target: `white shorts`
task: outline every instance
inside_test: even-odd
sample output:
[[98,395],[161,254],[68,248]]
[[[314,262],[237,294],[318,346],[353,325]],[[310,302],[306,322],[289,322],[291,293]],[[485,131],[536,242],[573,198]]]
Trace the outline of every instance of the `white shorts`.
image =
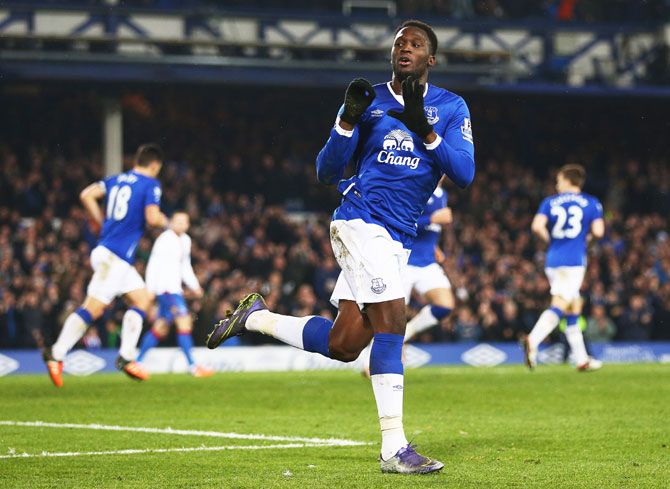
[[402,279],[410,252],[400,242],[393,240],[387,230],[380,225],[367,223],[360,219],[332,221],[330,227],[331,243],[335,257],[342,270],[335,285],[330,302],[337,307],[340,300],[353,300],[362,308],[364,304],[384,302],[405,297]]
[[132,291],[145,288],[145,284],[142,278],[133,266],[119,257],[103,246],[98,246],[91,251],[90,260],[94,272],[88,287],[87,292],[88,296],[92,297],[106,304],[110,304],[114,298]]
[[430,290],[436,289],[451,288],[451,284],[442,267],[437,263],[433,263],[423,267],[408,265],[404,271],[405,298],[407,303],[409,303],[412,289],[416,290],[419,294],[423,295]]
[[586,268],[582,266],[567,266],[563,267],[551,267],[545,268],[545,272],[551,287],[550,292],[552,296],[558,296],[569,302],[580,298],[580,290],[584,277]]

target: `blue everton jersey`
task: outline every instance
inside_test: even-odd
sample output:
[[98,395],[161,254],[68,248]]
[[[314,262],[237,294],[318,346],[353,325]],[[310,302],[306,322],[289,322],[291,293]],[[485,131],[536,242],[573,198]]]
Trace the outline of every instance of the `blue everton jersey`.
[[[427,85],[424,94],[424,108],[427,119],[438,136],[434,143],[427,145],[401,122],[387,115],[388,110],[403,111],[403,97],[394,93],[389,83],[375,85],[376,97],[352,131],[345,131],[336,123],[326,144],[317,157],[317,176],[321,182],[331,184],[340,179],[349,160],[353,158],[356,165],[356,176],[339,182],[338,189],[346,199],[363,211],[359,217],[364,220],[367,213],[385,224],[411,236],[416,236],[417,221],[443,173],[461,187],[467,186],[474,177],[474,150],[469,111],[463,99],[457,95],[432,85]],[[336,210],[334,219],[343,218]]]
[[548,219],[548,227],[551,238],[550,244],[546,255],[546,267],[575,266],[586,266],[587,235],[590,231],[591,223],[595,220],[603,217],[602,207],[598,199],[590,195],[582,193],[562,193],[545,199],[539,207],[538,214],[546,215]]
[[98,183],[106,190],[105,205],[105,217],[98,245],[105,247],[127,262],[132,263],[137,245],[145,229],[145,207],[155,204],[160,206],[161,192],[160,183],[155,179],[133,171],[124,173],[106,178]]
[[431,224],[430,219],[431,215],[438,210],[447,207],[447,201],[448,197],[446,191],[439,187],[437,187],[429,199],[424,211],[418,220],[417,224],[418,226],[417,235],[414,241],[408,263],[410,265],[420,267],[425,267],[435,262],[435,250],[442,228],[441,224]]

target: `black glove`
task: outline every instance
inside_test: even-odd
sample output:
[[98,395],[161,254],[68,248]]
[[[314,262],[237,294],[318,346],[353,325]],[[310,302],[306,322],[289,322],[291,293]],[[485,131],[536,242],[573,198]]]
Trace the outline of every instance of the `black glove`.
[[433,130],[432,126],[428,123],[425,113],[423,101],[424,86],[420,84],[419,80],[409,76],[402,83],[402,94],[404,102],[404,112],[399,112],[392,110],[386,111],[388,115],[400,121],[411,131],[418,135],[423,141]]
[[344,108],[340,118],[344,122],[354,125],[357,123],[362,115],[376,97],[376,93],[370,82],[362,78],[357,78],[351,81],[346,91],[344,103]]

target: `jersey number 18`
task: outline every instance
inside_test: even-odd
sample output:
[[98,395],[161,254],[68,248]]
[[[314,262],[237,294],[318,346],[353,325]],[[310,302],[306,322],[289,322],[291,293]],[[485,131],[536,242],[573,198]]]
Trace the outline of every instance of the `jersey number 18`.
[[552,238],[557,239],[569,238],[570,239],[577,237],[581,233],[582,225],[583,212],[580,206],[572,205],[567,208],[567,210],[561,206],[555,206],[551,208],[551,214],[557,217],[557,219],[552,229],[551,234]]
[[132,190],[130,186],[123,186],[115,185],[111,190],[108,198],[106,214],[107,219],[113,219],[117,221],[124,219],[128,211],[128,202],[132,194]]

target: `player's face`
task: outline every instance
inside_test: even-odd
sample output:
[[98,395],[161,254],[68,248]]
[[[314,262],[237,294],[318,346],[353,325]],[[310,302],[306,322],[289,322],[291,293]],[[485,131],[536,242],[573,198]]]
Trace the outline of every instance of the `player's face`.
[[430,54],[430,43],[426,34],[423,30],[416,27],[407,27],[399,31],[395,38],[391,53],[391,62],[395,78],[402,81],[410,75],[420,80],[425,83],[429,67],[434,66],[435,62],[435,57]]
[[189,215],[183,212],[179,212],[174,214],[172,218],[171,227],[175,233],[180,234],[187,232],[190,226],[190,220]]

